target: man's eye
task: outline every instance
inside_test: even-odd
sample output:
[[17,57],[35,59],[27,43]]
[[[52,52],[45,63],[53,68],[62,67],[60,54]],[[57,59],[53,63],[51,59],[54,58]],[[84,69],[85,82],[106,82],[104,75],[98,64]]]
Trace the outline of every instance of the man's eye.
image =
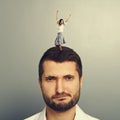
[[73,76],[72,75],[68,75],[64,78],[66,78],[66,80],[73,80]]
[[47,79],[45,80],[50,81],[55,79],[55,77],[53,76],[49,76],[45,78]]

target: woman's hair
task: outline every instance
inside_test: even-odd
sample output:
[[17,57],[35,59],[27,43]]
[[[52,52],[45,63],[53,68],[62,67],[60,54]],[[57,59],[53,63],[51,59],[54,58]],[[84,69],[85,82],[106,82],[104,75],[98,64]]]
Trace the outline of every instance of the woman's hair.
[[58,22],[58,25],[60,25],[64,24],[64,20],[62,19],[61,18]]
[[43,79],[42,78],[42,75],[44,71],[43,64],[45,61],[50,60],[55,62],[59,62],[59,63],[67,61],[71,61],[76,63],[76,68],[78,72],[80,78],[82,75],[82,64],[80,56],[72,49],[67,47],[62,47],[62,50],[58,50],[60,49],[56,47],[51,47],[53,48],[49,48],[43,55],[39,63],[39,80]]

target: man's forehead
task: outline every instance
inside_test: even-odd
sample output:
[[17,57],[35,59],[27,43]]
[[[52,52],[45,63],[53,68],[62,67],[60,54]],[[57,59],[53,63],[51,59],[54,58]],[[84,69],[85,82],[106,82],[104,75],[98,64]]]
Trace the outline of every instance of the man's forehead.
[[62,75],[75,74],[76,71],[77,73],[76,64],[77,63],[69,61],[61,62],[47,61],[45,61],[43,65],[43,70],[45,74],[54,75],[60,75],[61,74]]
[[77,65],[76,62],[72,61],[56,62],[57,61],[47,60],[45,62],[44,60],[43,66],[43,70],[50,68],[53,69],[66,69],[64,68],[69,69],[73,70],[71,69],[77,69]]

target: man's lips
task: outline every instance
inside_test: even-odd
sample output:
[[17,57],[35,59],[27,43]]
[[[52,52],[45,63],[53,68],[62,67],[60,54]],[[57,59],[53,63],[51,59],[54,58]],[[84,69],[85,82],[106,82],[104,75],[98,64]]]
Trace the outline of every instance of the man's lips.
[[60,99],[68,97],[67,95],[61,95],[54,97],[56,99]]
[[52,96],[52,99],[65,99],[67,97],[71,97],[71,95],[66,93],[64,94],[59,94]]

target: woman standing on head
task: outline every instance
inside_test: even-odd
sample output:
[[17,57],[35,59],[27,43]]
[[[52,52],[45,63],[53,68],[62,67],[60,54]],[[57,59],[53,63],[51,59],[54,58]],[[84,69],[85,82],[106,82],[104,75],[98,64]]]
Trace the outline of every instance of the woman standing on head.
[[61,51],[62,49],[62,44],[65,44],[65,40],[62,33],[63,33],[65,25],[69,20],[71,16],[71,13],[69,16],[65,21],[63,19],[59,19],[58,16],[58,9],[56,12],[56,19],[58,27],[58,31],[57,36],[55,40],[55,44]]

